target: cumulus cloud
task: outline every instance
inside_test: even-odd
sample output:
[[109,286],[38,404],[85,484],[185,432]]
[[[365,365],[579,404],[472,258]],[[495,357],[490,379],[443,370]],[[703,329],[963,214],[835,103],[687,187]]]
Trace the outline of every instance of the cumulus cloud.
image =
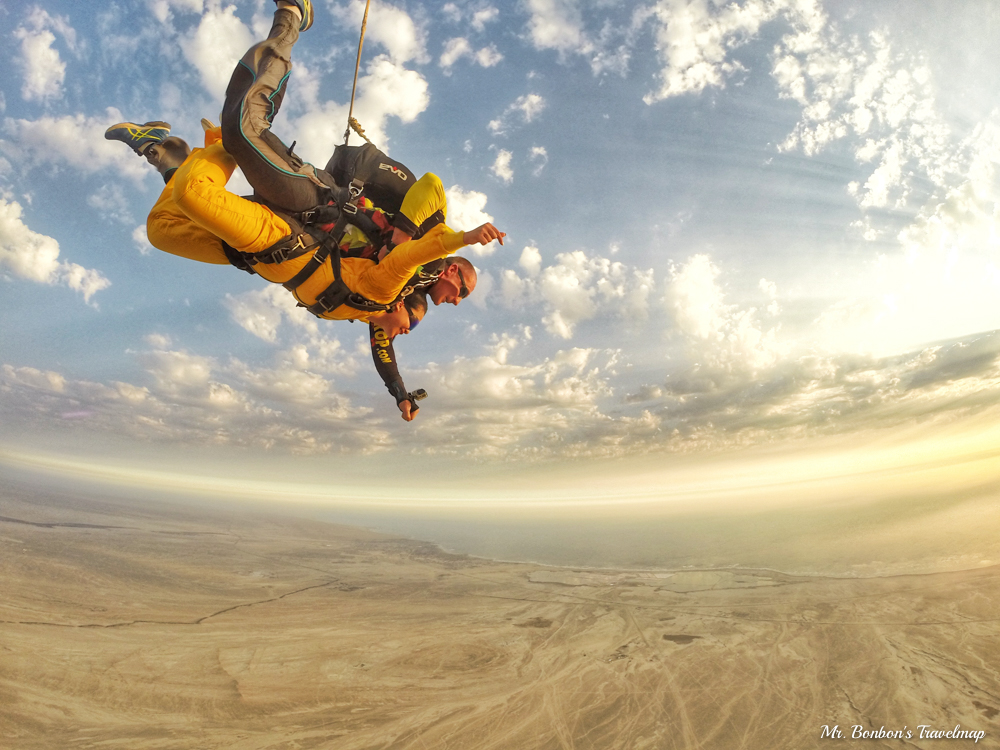
[[538,248],[534,246],[524,246],[519,260],[519,264],[530,277],[537,277],[541,270],[542,264],[542,260],[540,252]]
[[452,23],[459,23],[464,21],[477,33],[483,32],[488,24],[495,22],[499,19],[499,11],[496,7],[479,3],[461,7],[455,3],[449,1],[440,9],[446,19]]
[[482,356],[458,358],[408,373],[408,378],[432,392],[434,409],[412,426],[388,422],[344,397],[342,386],[298,361],[293,353],[282,353],[271,367],[252,366],[235,359],[224,362],[175,347],[165,335],[147,336],[147,348],[134,354],[148,375],[146,383],[96,383],[37,368],[0,365],[0,417],[6,425],[45,425],[62,430],[102,431],[143,441],[228,445],[302,453],[366,453],[405,443],[417,455],[456,455],[488,460],[535,460],[555,457],[616,456],[740,446],[811,435],[834,434],[981,413],[1000,399],[1000,334],[984,335],[886,358],[812,354],[783,358],[750,372],[736,368],[727,379],[676,369],[662,383],[641,385],[628,394],[616,388],[620,352],[590,348],[565,348],[533,361],[525,352],[531,329],[523,327],[493,335]]
[[[369,19],[378,18],[377,23],[369,23],[366,32],[366,43],[373,43],[384,48],[394,63],[401,64],[411,61],[426,63],[428,59],[425,49],[426,34],[423,28],[419,25],[401,8],[377,1],[372,3],[369,13]],[[336,18],[351,28],[360,28],[364,14],[365,4],[364,0],[355,0],[349,3],[333,5],[332,9]]]
[[426,383],[435,400],[435,413],[420,429],[420,452],[432,455],[457,455],[482,459],[524,459],[572,454],[611,421],[600,412],[600,402],[612,394],[608,379],[618,353],[612,351],[578,348],[558,351],[538,362],[516,362],[521,347],[531,337],[529,328],[494,335],[484,356],[458,359],[445,365],[431,365],[411,377],[417,382]]
[[[51,427],[109,433],[143,441],[244,446],[257,449],[278,449],[295,453],[372,452],[393,443],[377,418],[369,418],[370,409],[352,404],[318,368],[303,365],[293,353],[279,353],[273,366],[250,366],[236,358],[225,361],[176,348],[167,336],[151,335],[146,338],[146,348],[132,354],[146,373],[146,383],[96,383],[30,367],[0,366],[0,413],[6,424],[48,423]],[[67,426],[62,415],[69,413],[80,416]]]
[[674,332],[685,338],[693,364],[687,376],[689,382],[703,380],[714,384],[747,377],[778,362],[788,348],[777,340],[777,327],[764,331],[758,321],[756,308],[742,309],[726,303],[724,293],[718,282],[720,270],[705,254],[698,254],[671,269],[664,297],[664,302],[675,324]]
[[[485,193],[473,190],[465,191],[460,185],[454,185],[446,190],[446,198],[448,207],[447,216],[447,224],[457,230],[471,230],[485,223],[494,221],[493,216],[484,210],[487,202],[487,197]],[[494,241],[484,246],[480,245],[468,246],[462,251],[466,253],[472,252],[482,257],[491,254],[497,249],[498,244]]]
[[[553,50],[557,52],[560,60],[565,62],[570,55],[580,55],[588,60],[594,75],[611,72],[624,76],[627,71],[633,44],[647,11],[641,6],[634,11],[632,23],[608,18],[604,19],[598,31],[588,31],[579,4],[574,0],[528,0],[525,4],[529,14],[527,33],[532,45],[539,50]],[[609,4],[596,4],[596,9],[608,8],[620,12],[624,6]]]
[[235,14],[236,6],[228,5],[224,7],[208,8],[193,35],[180,39],[180,46],[189,62],[196,68],[206,89],[215,99],[222,100],[233,72],[235,61],[239,60],[254,41],[251,31]]
[[153,16],[155,18],[163,24],[171,20],[173,11],[193,13],[202,13],[204,9],[204,0],[147,0],[148,5]]
[[499,52],[493,43],[488,46],[477,50],[474,56],[475,61],[482,67],[493,67],[503,60],[503,55]]
[[556,255],[554,264],[543,267],[540,251],[534,245],[523,248],[519,263],[526,275],[522,276],[512,269],[503,270],[500,282],[500,292],[504,304],[515,309],[531,304],[541,304],[545,310],[542,321],[550,334],[565,339],[572,339],[577,325],[600,314],[614,314],[635,321],[644,320],[648,314],[649,298],[654,286],[653,269],[640,270],[600,257],[590,257],[580,250]]
[[529,152],[529,158],[534,166],[532,173],[536,177],[541,174],[548,162],[548,156],[547,151],[544,147],[538,146],[532,146]]
[[561,55],[572,53],[586,54],[594,50],[594,46],[584,29],[583,19],[577,3],[572,0],[527,0],[526,7],[530,15],[528,26],[529,37],[537,50],[549,49],[557,51]]
[[780,147],[784,150],[800,149],[808,155],[814,155],[835,141],[852,135],[854,153],[858,161],[875,165],[865,182],[849,186],[861,209],[903,205],[908,198],[910,175],[916,167],[921,176],[940,186],[945,182],[955,155],[949,143],[949,128],[936,110],[931,75],[925,64],[894,52],[888,38],[876,32],[863,39],[852,37],[845,39],[819,13],[795,22],[793,33],[784,36],[774,52],[773,73],[782,97],[793,99],[802,106],[802,118]]
[[133,244],[139,251],[141,255],[149,255],[153,249],[152,245],[148,241],[147,231],[145,223],[135,227],[132,232],[131,237]]
[[76,33],[64,17],[51,15],[37,6],[29,10],[25,23],[15,30],[14,37],[21,42],[21,55],[18,61],[23,73],[22,97],[28,101],[42,101],[62,95],[62,85],[65,79],[66,66],[57,50],[53,46],[56,41],[56,33],[60,34],[70,49],[74,49],[76,45]]
[[[413,122],[429,105],[428,83],[418,72],[406,68],[382,54],[368,62],[365,74],[359,80],[354,112],[369,138],[384,151],[388,151],[389,141],[384,131],[389,117],[395,117],[405,123]],[[317,164],[326,164],[334,145],[343,141],[343,129],[347,121],[349,102],[339,103],[334,101],[318,102],[308,90],[297,89],[300,96],[304,96],[305,113],[294,120],[289,130],[298,140],[297,151],[307,160]],[[308,80],[308,69],[302,73],[301,79]]]
[[87,198],[87,204],[94,209],[107,221],[112,221],[123,224],[129,224],[134,223],[123,188],[118,184],[105,184]]
[[499,118],[490,121],[488,126],[490,131],[495,134],[503,134],[510,128],[513,120],[519,120],[523,123],[531,123],[545,108],[547,103],[541,95],[532,93],[518,97],[511,105],[509,105]]
[[35,120],[11,119],[4,120],[4,131],[12,140],[4,145],[6,152],[13,157],[12,148],[16,148],[17,162],[23,164],[45,164],[57,169],[68,167],[88,175],[106,169],[113,170],[115,174],[139,181],[151,175],[150,167],[122,143],[105,140],[104,131],[110,126],[125,119],[116,108],[108,108],[103,116],[89,117],[80,114],[57,117],[47,116]]
[[450,75],[451,69],[458,61],[464,58],[468,58],[476,62],[482,67],[492,67],[502,61],[503,57],[493,44],[475,51],[467,39],[463,37],[455,37],[446,42],[438,64],[444,69],[445,74]]
[[462,37],[458,37],[450,39],[446,42],[441,56],[439,60],[439,65],[444,68],[446,73],[450,73],[450,68],[458,61],[464,57],[470,57],[473,55],[471,46],[466,38]]
[[[710,86],[722,86],[727,78],[743,69],[740,63],[730,58],[730,50],[756,36],[762,24],[774,18],[779,11],[793,4],[789,2],[767,2],[763,0],[748,0],[742,3],[718,4],[697,0],[662,0],[651,8],[650,13],[656,24],[655,34],[660,58],[664,64],[658,89],[646,95],[645,102],[651,103],[682,94],[699,92]],[[798,12],[809,12],[810,0],[794,3]]]
[[506,184],[510,184],[513,180],[514,174],[511,165],[512,153],[504,149],[500,149],[492,166],[491,171]]
[[481,33],[487,24],[496,21],[499,17],[499,10],[495,7],[489,6],[477,10],[473,12],[471,20],[472,28]]
[[249,333],[269,343],[279,343],[287,347],[277,357],[299,369],[309,369],[320,373],[352,374],[358,370],[358,360],[331,335],[333,323],[320,320],[298,305],[293,296],[280,285],[272,285],[261,290],[256,290],[237,295],[226,295],[224,303],[233,321]]
[[40,283],[51,285],[63,285],[80,292],[88,304],[95,293],[110,286],[110,281],[99,272],[70,262],[59,260],[60,249],[59,244],[55,239],[33,231],[22,221],[22,208],[19,203],[0,199],[0,268],[5,268],[16,276]]
[[[287,306],[294,307],[294,298],[282,288],[275,286],[259,291],[254,291],[236,295],[227,294],[224,303],[233,321],[249,333],[269,343],[274,343],[277,338],[277,332],[282,322]],[[291,303],[285,302],[285,297],[292,299]]]

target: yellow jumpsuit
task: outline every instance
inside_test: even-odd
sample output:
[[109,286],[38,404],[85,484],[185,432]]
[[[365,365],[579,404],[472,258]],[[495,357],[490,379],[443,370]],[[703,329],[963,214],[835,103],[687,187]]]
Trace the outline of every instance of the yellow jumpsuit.
[[[220,239],[242,253],[261,252],[291,233],[289,225],[267,207],[229,192],[224,188],[236,167],[235,161],[224,149],[217,129],[206,133],[206,148],[194,150],[168,182],[147,218],[147,234],[151,245],[166,252],[207,263],[228,264]],[[379,263],[364,258],[341,258],[341,277],[349,289],[369,299],[383,304],[393,301],[420,266],[453,253],[464,245],[464,232],[454,232],[440,223],[419,239],[401,244]],[[427,174],[406,194],[401,211],[418,226],[437,210],[445,210],[444,190],[440,181],[434,174]],[[329,258],[292,293],[298,301],[309,307],[334,280],[331,263]],[[253,269],[269,282],[282,283],[292,278],[313,257],[311,252],[297,258],[274,264],[257,263]],[[369,320],[375,313],[341,305],[321,318]]]

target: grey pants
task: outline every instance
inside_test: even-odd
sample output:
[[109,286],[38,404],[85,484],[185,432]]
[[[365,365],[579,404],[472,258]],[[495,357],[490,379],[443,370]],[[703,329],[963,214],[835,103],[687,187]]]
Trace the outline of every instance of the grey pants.
[[251,47],[237,65],[227,89],[221,124],[224,147],[234,158],[258,196],[274,206],[290,212],[301,212],[327,203],[333,196],[333,179],[326,173],[303,161],[270,130],[271,124],[281,105],[292,66],[290,58],[292,49],[299,35],[299,21],[291,10],[280,9],[275,12],[273,24],[267,39]]

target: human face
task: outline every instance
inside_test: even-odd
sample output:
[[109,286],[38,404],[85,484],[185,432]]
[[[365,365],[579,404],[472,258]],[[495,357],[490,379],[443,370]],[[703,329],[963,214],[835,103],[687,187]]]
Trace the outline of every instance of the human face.
[[393,311],[386,313],[374,320],[377,325],[382,328],[386,335],[390,340],[398,335],[406,335],[422,320],[424,312],[419,311],[414,315],[410,313],[404,305],[401,305]]
[[467,298],[475,286],[475,279],[470,280],[472,284],[467,284],[465,276],[460,266],[452,263],[442,274],[437,282],[429,288],[428,293],[435,306],[444,303],[458,305],[462,299]]

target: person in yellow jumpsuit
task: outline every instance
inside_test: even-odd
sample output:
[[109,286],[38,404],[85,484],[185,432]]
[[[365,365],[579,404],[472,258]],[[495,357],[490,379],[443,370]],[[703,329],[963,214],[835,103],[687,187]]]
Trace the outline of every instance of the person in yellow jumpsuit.
[[[135,149],[169,178],[147,219],[147,237],[154,247],[176,255],[208,263],[230,264],[222,242],[241,253],[251,254],[264,251],[290,235],[291,227],[282,217],[263,204],[233,194],[224,188],[237,164],[221,145],[219,129],[212,127],[205,132],[206,146],[184,155],[187,145],[175,136],[141,144]],[[420,266],[450,255],[464,245],[502,240],[505,234],[489,223],[467,232],[453,231],[443,224],[436,225],[419,238],[399,245],[380,261],[355,256],[340,259],[341,277],[348,288],[375,303],[392,303]],[[476,272],[467,259],[455,258],[428,291],[434,304],[457,303],[475,288]],[[329,259],[292,292],[299,302],[309,307],[334,279],[332,265]],[[314,255],[310,252],[280,263],[257,263],[252,269],[270,282],[283,283],[293,278]],[[328,319],[370,320],[380,314],[344,305],[318,316]],[[440,181],[432,174],[422,178],[430,191],[440,190]],[[125,123],[109,128],[109,133],[145,127]],[[416,202],[423,200],[420,191],[411,190],[406,199]],[[165,123],[158,123],[162,132],[167,130]]]

